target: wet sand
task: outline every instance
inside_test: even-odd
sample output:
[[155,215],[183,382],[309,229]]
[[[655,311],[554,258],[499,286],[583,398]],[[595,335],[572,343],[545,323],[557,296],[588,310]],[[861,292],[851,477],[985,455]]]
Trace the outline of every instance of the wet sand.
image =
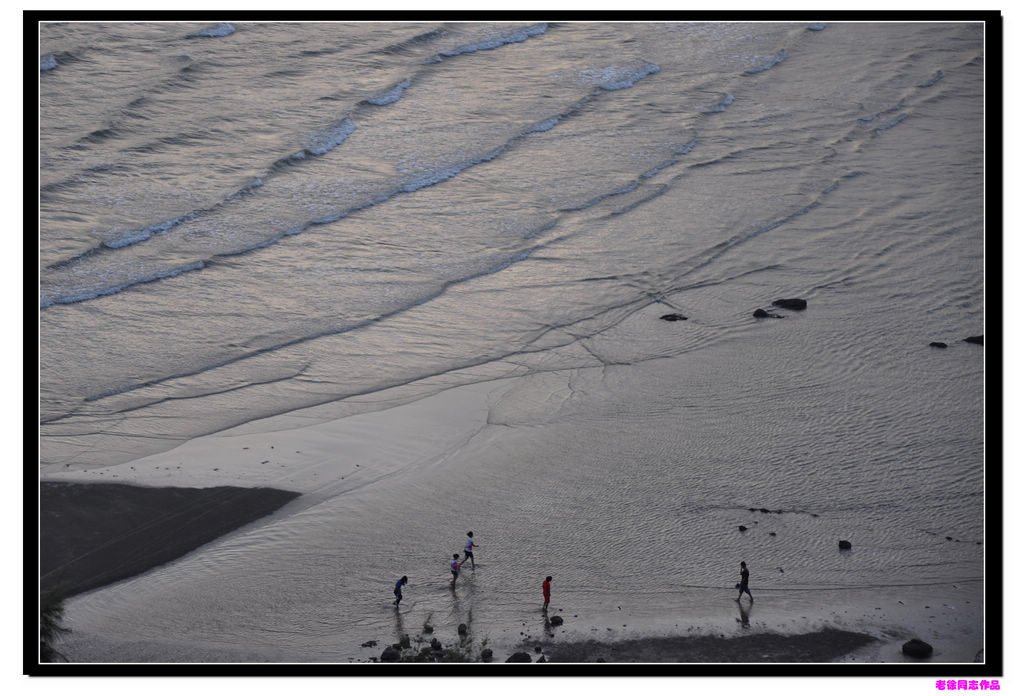
[[223,486],[209,488],[147,487],[110,483],[41,482],[40,491],[40,589],[43,594],[56,590],[63,596],[70,596],[133,576],[176,559],[199,547],[272,512],[299,495],[295,492],[270,488],[246,488]]
[[646,638],[612,642],[588,641],[552,645],[546,653],[546,662],[594,663],[599,662],[638,663],[815,663],[830,662],[875,641],[873,636],[835,629],[825,629],[816,632],[794,635],[763,633],[737,637],[701,636],[685,636]]

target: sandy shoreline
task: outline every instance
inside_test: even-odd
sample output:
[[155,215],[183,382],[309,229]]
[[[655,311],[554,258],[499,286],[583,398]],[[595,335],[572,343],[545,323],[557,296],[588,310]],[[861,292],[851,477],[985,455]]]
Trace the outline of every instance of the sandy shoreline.
[[55,589],[65,596],[71,596],[136,575],[176,559],[201,546],[272,512],[299,495],[290,491],[268,488],[245,488],[222,486],[210,488],[148,487],[111,483],[42,482],[40,488],[40,589],[43,594]]

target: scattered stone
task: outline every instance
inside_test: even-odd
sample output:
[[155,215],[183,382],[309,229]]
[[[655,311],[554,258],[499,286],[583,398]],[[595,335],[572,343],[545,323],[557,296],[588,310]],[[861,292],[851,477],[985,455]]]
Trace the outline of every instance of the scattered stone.
[[466,635],[468,631],[468,626],[464,623],[460,623],[457,630],[459,635]]
[[807,309],[807,302],[805,299],[794,298],[790,299],[780,299],[773,301],[772,305],[788,309],[799,310]]
[[379,643],[375,640],[370,640],[361,644],[361,647],[374,647]]
[[557,616],[551,617],[550,622],[552,626],[560,626],[565,622],[561,616],[555,615]]
[[676,313],[671,313],[660,316],[661,319],[667,321],[673,321],[687,320],[686,316]]
[[925,642],[918,639],[913,639],[903,644],[902,649],[903,653],[912,657],[921,658],[927,657],[931,654],[933,650],[932,646]]
[[776,536],[776,532],[769,532],[769,536]]
[[433,638],[430,644],[432,649],[436,651],[442,650],[442,644],[437,638]]
[[488,662],[492,659],[493,655],[493,651],[489,648],[485,648],[481,653],[481,658],[483,661]]
[[745,526],[741,525],[740,524],[738,528],[740,532],[744,532],[747,531],[748,528]]
[[398,645],[402,648],[410,648],[410,638],[406,633],[400,636]]
[[944,538],[948,541],[952,541],[954,539],[952,538],[953,537],[947,536]]
[[839,543],[839,548],[842,549],[852,549],[852,543],[846,540],[840,540]]
[[759,308],[753,312],[753,316],[756,318],[781,318],[783,316],[768,312],[763,309]]
[[540,653],[542,652],[542,648],[540,645],[536,645],[538,646],[535,646],[535,652]]
[[942,348],[946,348],[948,347],[946,343],[942,342],[931,342],[929,347]]
[[974,344],[983,345],[983,334],[978,336],[971,336],[963,340],[966,342],[972,343]]
[[531,663],[532,660],[529,654],[525,652],[516,652],[507,659],[505,663]]
[[541,656],[537,661],[537,663],[545,663],[547,662],[545,657],[546,656],[542,655]]
[[392,646],[388,646],[382,653],[380,657],[380,662],[394,662],[400,660],[400,651]]
[[432,625],[425,623],[423,626],[423,632],[429,634],[433,633],[434,629]]

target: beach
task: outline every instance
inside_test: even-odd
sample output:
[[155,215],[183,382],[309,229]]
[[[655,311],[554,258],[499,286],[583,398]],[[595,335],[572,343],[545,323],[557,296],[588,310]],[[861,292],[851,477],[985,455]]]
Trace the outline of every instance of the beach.
[[[76,665],[344,665],[367,670],[401,637],[490,647],[495,665],[520,652],[574,662],[670,662],[925,666],[976,665],[989,643],[992,471],[986,464],[986,68],[989,28],[984,21],[816,22],[546,22],[45,22],[40,25],[39,468],[43,591],[63,585],[68,628],[60,649]],[[472,530],[478,548],[452,589],[448,563]],[[915,637],[934,646],[923,662],[900,652]],[[735,602],[741,561],[749,568],[752,596]],[[552,575],[552,607],[542,614],[541,581]],[[397,612],[391,590],[402,575],[410,578]]]

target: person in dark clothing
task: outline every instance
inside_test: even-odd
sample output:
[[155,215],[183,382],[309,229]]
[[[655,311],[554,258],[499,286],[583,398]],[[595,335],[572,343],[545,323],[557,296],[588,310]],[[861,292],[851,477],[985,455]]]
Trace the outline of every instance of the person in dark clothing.
[[407,584],[408,580],[407,576],[402,576],[395,584],[394,589],[394,593],[396,597],[394,604],[397,608],[400,604],[403,597],[402,592],[402,586]]
[[751,603],[754,600],[748,586],[749,578],[749,572],[745,563],[741,561],[741,581],[738,587],[740,593],[735,601],[739,601],[745,591],[750,598]]

